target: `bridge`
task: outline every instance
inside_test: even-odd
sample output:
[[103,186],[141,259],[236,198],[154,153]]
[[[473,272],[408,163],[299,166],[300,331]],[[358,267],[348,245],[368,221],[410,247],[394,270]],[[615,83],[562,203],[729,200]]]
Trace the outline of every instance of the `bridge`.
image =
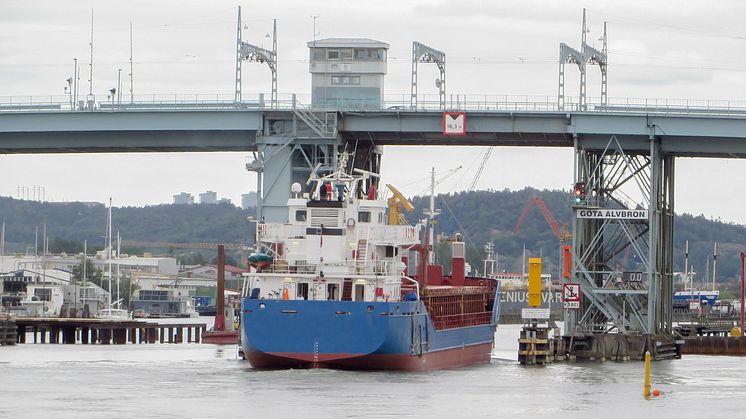
[[[237,103],[218,95],[198,96],[192,98],[174,96],[170,101],[158,96],[126,103],[100,103],[92,110],[77,110],[63,97],[31,97],[7,98],[0,102],[0,153],[41,153],[257,151],[257,138],[300,132],[306,137],[333,137],[336,132],[343,141],[365,141],[381,145],[454,145],[574,147],[577,139],[585,149],[604,148],[609,136],[614,135],[628,151],[647,151],[650,136],[660,138],[663,153],[689,157],[744,157],[744,129],[746,125],[746,102],[643,100],[619,99],[616,104],[591,104],[587,111],[578,111],[579,105],[566,104],[561,112],[552,98],[510,97],[452,95],[448,111],[469,113],[466,135],[455,137],[442,134],[442,111],[436,102],[422,102],[413,110],[405,100],[388,100],[378,109],[328,109],[305,106],[293,97],[272,106],[259,95],[256,100]],[[334,121],[322,121],[315,116],[334,113]]]
[[[566,318],[568,334],[591,335],[612,329],[639,331],[649,335],[672,332],[674,177],[675,157],[746,158],[746,108],[737,103],[718,103],[626,100],[602,104],[590,102],[583,111],[568,100],[560,111],[554,101],[457,95],[443,110],[434,102],[420,101],[415,109],[404,101],[384,101],[378,109],[334,109],[303,106],[295,97],[267,104],[261,95],[250,101],[208,100],[135,101],[125,104],[101,103],[91,109],[74,109],[63,102],[26,100],[0,104],[0,151],[4,153],[46,153],[244,151],[254,155],[246,169],[258,172],[259,220],[285,220],[285,205],[292,182],[305,182],[314,167],[330,171],[342,151],[352,152],[353,167],[378,172],[384,145],[438,145],[572,147],[575,151],[574,179],[585,186],[587,196],[574,212],[587,208],[647,208],[647,219],[574,218],[571,278],[566,279],[580,284],[585,298],[580,310],[568,310]],[[613,261],[629,247],[643,263],[644,283],[628,282]],[[465,134],[456,136],[444,133],[444,112],[465,112]],[[635,198],[628,196],[630,185],[638,192]]]
[[[565,308],[565,333],[578,343],[614,332],[619,336],[644,335],[655,357],[659,346],[670,346],[672,334],[674,180],[676,157],[746,158],[746,102],[610,98],[607,93],[607,41],[605,24],[600,51],[586,42],[587,27],[584,10],[580,49],[560,43],[558,96],[544,97],[452,94],[446,90],[446,53],[413,41],[411,92],[399,95],[382,95],[388,44],[368,39],[328,39],[309,42],[312,97],[300,95],[278,96],[276,25],[270,50],[242,41],[240,7],[237,26],[235,95],[154,95],[133,97],[124,102],[112,92],[109,101],[98,101],[92,96],[77,100],[78,82],[70,78],[72,96],[0,97],[0,152],[8,154],[51,153],[237,151],[251,153],[246,169],[257,173],[257,219],[261,221],[287,221],[286,204],[293,182],[305,183],[312,171],[333,171],[340,153],[346,153],[351,168],[379,173],[384,145],[428,145],[554,147],[574,149],[573,179],[580,196],[574,207],[573,246],[564,253],[572,273],[562,281],[579,285],[583,296],[578,306]],[[242,95],[241,68],[243,61],[266,64],[272,73],[271,94]],[[418,63],[438,65],[437,96],[430,98],[418,94]],[[578,98],[565,95],[565,64],[576,64],[581,74]],[[597,66],[601,72],[601,98],[587,98],[587,66]],[[616,261],[630,252],[641,262],[634,272],[626,272]]]

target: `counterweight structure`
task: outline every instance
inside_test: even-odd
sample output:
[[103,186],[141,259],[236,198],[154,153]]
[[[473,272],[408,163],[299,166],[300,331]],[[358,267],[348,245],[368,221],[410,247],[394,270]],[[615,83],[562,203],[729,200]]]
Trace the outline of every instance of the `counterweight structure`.
[[410,105],[412,109],[417,109],[418,93],[418,63],[434,63],[438,66],[439,72],[439,77],[435,83],[439,93],[439,103],[440,109],[445,109],[446,91],[445,67],[446,63],[446,57],[445,53],[413,40],[412,53],[412,67],[411,94]]
[[565,110],[565,63],[577,64],[580,73],[579,100],[576,111],[587,111],[587,65],[598,65],[601,72],[601,106],[606,106],[608,103],[607,90],[607,71],[608,67],[607,54],[607,43],[606,22],[604,22],[604,29],[602,38],[603,46],[601,51],[587,44],[587,34],[589,31],[586,24],[586,13],[584,8],[583,13],[581,40],[581,50],[579,51],[571,47],[564,43],[560,43],[559,60],[558,106],[558,110]]

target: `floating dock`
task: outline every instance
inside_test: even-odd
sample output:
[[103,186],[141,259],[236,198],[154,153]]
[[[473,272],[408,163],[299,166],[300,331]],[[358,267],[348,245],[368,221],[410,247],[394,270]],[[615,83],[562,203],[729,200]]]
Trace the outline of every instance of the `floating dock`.
[[173,343],[200,343],[200,337],[207,327],[205,323],[172,323],[166,324],[133,320],[118,320],[71,318],[12,318],[16,328],[15,341],[20,344],[27,343],[27,334],[32,333],[32,343],[71,344],[112,344]]

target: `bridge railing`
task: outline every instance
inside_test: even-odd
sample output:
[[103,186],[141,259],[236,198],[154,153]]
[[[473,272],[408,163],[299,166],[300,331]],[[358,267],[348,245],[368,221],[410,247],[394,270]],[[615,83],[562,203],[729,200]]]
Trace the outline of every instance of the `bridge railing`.
[[[110,96],[82,97],[75,100],[69,95],[31,96],[0,96],[0,112],[67,111],[107,111],[172,110],[249,109],[267,110],[271,109],[290,110],[299,103],[310,103],[308,109],[322,111],[398,111],[407,112],[430,111],[443,109],[437,95],[419,95],[416,105],[412,105],[410,94],[386,94],[382,100],[362,100],[358,98],[344,98],[313,104],[310,95],[281,94],[276,102],[272,103],[266,94],[243,95],[243,101],[235,102],[233,94],[156,94],[128,96],[124,94],[120,101]],[[551,96],[462,94],[447,94],[444,110],[457,111],[593,112],[636,113],[684,115],[733,115],[746,116],[746,101],[649,98],[610,98],[604,105],[599,98],[588,98],[586,108],[582,110],[576,97],[566,97],[564,105],[560,107],[556,97]]]

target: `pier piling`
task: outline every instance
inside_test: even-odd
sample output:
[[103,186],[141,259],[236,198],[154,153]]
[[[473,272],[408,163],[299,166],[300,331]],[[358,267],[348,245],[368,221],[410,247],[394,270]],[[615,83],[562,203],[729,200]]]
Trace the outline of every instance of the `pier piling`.
[[205,324],[200,323],[180,324],[164,324],[134,320],[109,320],[82,318],[14,318],[12,325],[8,327],[5,320],[0,320],[0,344],[27,343],[27,333],[31,333],[32,343],[51,344],[98,344],[105,345],[109,344],[120,345],[130,344],[179,343],[200,343],[200,331],[206,328]]

